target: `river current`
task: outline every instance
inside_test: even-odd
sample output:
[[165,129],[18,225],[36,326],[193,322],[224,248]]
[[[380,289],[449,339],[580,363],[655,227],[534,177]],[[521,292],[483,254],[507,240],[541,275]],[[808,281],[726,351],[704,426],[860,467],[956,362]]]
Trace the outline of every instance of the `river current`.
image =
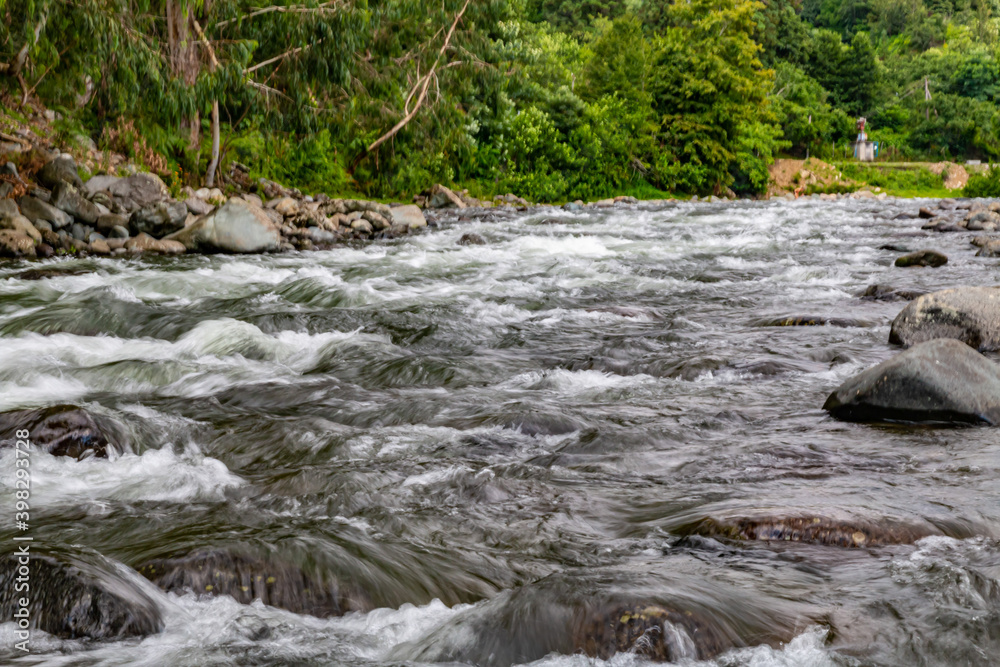
[[[836,422],[820,409],[827,395],[847,378],[899,351],[887,343],[890,322],[906,302],[863,300],[859,295],[872,283],[920,291],[1000,282],[999,260],[975,257],[969,234],[920,233],[919,220],[892,218],[921,201],[801,201],[642,205],[576,212],[546,209],[446,218],[420,235],[326,252],[0,263],[0,411],[69,403],[112,417],[130,432],[133,451],[108,460],[56,458],[36,452],[32,461],[35,544],[91,549],[128,566],[205,546],[256,545],[304,562],[364,591],[372,610],[324,619],[224,597],[154,592],[166,615],[163,632],[141,639],[91,643],[38,635],[28,657],[13,651],[13,624],[0,625],[0,662],[23,665],[384,665],[432,663],[568,667],[644,664],[628,652],[603,660],[562,652],[566,605],[594,598],[657,600],[715,619],[732,641],[712,665],[991,665],[1000,662],[1000,445],[994,429],[859,425]],[[780,541],[741,541],[693,533],[700,521],[760,516],[811,516],[932,526],[937,534],[909,544],[854,548]],[[952,260],[942,268],[894,268],[899,249],[941,249]],[[0,452],[1,506],[14,504],[13,452]],[[835,318],[844,326],[767,326],[777,319],[801,316]],[[41,280],[21,277],[28,268],[62,270]],[[458,245],[466,232],[482,235],[486,245]],[[14,534],[4,518],[0,540]]]

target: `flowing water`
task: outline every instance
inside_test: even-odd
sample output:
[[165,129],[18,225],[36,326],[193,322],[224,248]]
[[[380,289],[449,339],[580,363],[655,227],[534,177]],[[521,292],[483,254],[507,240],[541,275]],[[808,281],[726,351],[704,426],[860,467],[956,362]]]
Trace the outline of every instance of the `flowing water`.
[[[71,260],[43,265],[82,270],[38,280],[20,278],[28,263],[0,264],[0,411],[70,402],[113,418],[130,434],[131,452],[106,460],[33,455],[34,543],[92,550],[131,567],[204,547],[256,546],[304,563],[364,592],[369,610],[325,619],[226,598],[155,592],[166,618],[164,632],[141,639],[90,643],[38,635],[28,657],[11,650],[13,624],[0,625],[0,661],[28,665],[472,664],[578,666],[606,663],[573,653],[566,622],[573,606],[606,599],[653,601],[709,618],[728,639],[716,665],[991,665],[1000,657],[1000,440],[993,429],[868,426],[835,422],[820,409],[826,396],[845,379],[893,355],[888,324],[905,303],[859,299],[869,283],[919,290],[998,283],[998,260],[974,257],[968,234],[921,234],[918,221],[889,219],[919,202],[798,202],[648,205],[572,213],[552,209],[445,220],[425,233],[400,240],[303,254]],[[697,533],[701,520],[801,516],[920,526],[936,534],[915,543],[857,548],[779,541],[740,541]],[[940,269],[896,269],[888,245],[945,250],[952,262]],[[840,317],[850,326],[773,327],[767,321],[791,316]],[[2,507],[13,503],[13,453],[0,453]],[[642,664],[641,656],[618,653],[608,664]],[[467,231],[483,235],[487,245],[458,245]],[[0,541],[14,534],[4,518]]]

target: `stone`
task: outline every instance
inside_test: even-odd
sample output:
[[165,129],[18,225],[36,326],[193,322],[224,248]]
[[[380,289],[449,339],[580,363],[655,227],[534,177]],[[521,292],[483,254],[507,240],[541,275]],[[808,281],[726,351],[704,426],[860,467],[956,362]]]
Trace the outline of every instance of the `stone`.
[[120,227],[127,228],[129,221],[128,216],[112,213],[100,215],[95,224],[96,229],[105,235],[109,235],[115,227]]
[[890,343],[909,347],[925,341],[941,338],[956,339],[972,347],[983,351],[1000,349],[1000,288],[990,287],[968,287],[933,292],[922,296],[911,302],[897,315],[892,324],[889,339]]
[[189,590],[199,595],[226,595],[245,605],[258,599],[265,604],[298,613],[321,617],[335,617],[353,611],[367,611],[374,607],[366,595],[349,587],[341,586],[338,581],[319,572],[307,570],[271,554],[258,555],[248,550],[216,549],[200,549],[180,556],[150,560],[136,570],[165,591],[181,593]]
[[32,222],[47,221],[55,228],[62,228],[72,223],[73,217],[49,203],[29,195],[19,198],[18,203],[22,214]]
[[213,210],[214,206],[202,199],[193,196],[187,198],[184,203],[190,213],[196,215],[205,215],[209,213]]
[[88,197],[92,197],[100,192],[107,192],[115,184],[123,180],[121,177],[109,175],[94,175],[83,185],[82,189]]
[[339,236],[333,232],[318,228],[319,227],[308,227],[307,231],[311,240],[317,243],[332,243],[338,240]]
[[426,203],[426,207],[435,209],[442,208],[455,208],[462,209],[466,208],[466,204],[458,195],[448,188],[440,184],[432,186]]
[[[10,230],[30,237],[36,243],[41,242],[42,238],[41,233],[25,216],[18,214],[10,216],[4,216],[0,215],[0,229]],[[10,202],[12,200],[2,200]]]
[[90,224],[95,224],[101,213],[97,206],[83,197],[76,188],[64,181],[54,187],[52,193],[52,205],[70,215],[76,220]]
[[910,267],[914,266],[927,267],[939,267],[947,264],[948,260],[947,256],[937,251],[931,250],[920,250],[900,257],[895,260],[895,267]]
[[679,532],[707,537],[744,541],[766,541],[807,543],[848,548],[858,548],[902,544],[912,544],[918,540],[931,535],[941,534],[939,530],[930,525],[913,525],[889,521],[873,521],[861,519],[844,520],[814,515],[810,516],[765,516],[726,518],[706,518]]
[[[30,548],[30,610],[29,627],[65,639],[116,640],[153,634],[161,631],[164,625],[161,611],[151,595],[150,586],[133,572],[95,553],[56,547],[47,545]],[[12,619],[24,592],[18,592],[16,586],[20,559],[12,545],[0,558],[0,611],[5,619]]]
[[290,197],[284,197],[279,199],[268,202],[267,207],[273,209],[284,217],[289,217],[299,213],[299,205],[297,201]]
[[925,219],[930,219],[936,217],[937,215],[936,213],[925,207],[921,207],[918,212],[918,218]]
[[184,254],[186,251],[184,244],[178,241],[169,239],[160,239],[158,242],[160,252],[167,254]]
[[362,217],[369,222],[370,222],[374,230],[382,231],[391,227],[391,224],[387,218],[376,211],[368,210],[363,212]]
[[53,231],[53,227],[51,223],[45,220],[39,220],[34,223],[34,227],[40,232]]
[[857,422],[881,422],[894,421],[950,423],[977,423],[993,425],[1000,423],[1000,367],[960,341],[951,339],[937,339],[921,343],[846,381],[828,397],[823,407],[836,419]]
[[35,244],[31,237],[12,230],[0,230],[0,257],[15,257],[13,258],[26,257],[31,258],[36,257]]
[[278,229],[261,209],[241,199],[233,198],[214,212],[198,219],[190,225],[167,238],[179,241],[190,251],[204,250],[221,252],[248,253],[278,250],[281,240]]
[[146,233],[141,233],[127,240],[124,245],[125,249],[132,252],[154,252],[158,251],[160,247],[158,241],[153,237]]
[[143,208],[131,214],[129,221],[129,230],[134,233],[146,233],[157,238],[163,237],[184,228],[184,223],[188,214],[188,207],[182,202],[167,200]]
[[976,254],[976,256],[991,257],[1000,257],[1000,239],[991,240],[984,244]]
[[899,290],[887,285],[874,284],[867,287],[865,291],[859,295],[864,300],[883,301],[894,301],[903,300],[910,301],[919,297],[927,292],[911,290]]
[[464,246],[475,245],[486,245],[487,243],[486,239],[480,235],[475,233],[464,233],[458,242],[458,245]]
[[148,173],[138,173],[126,178],[119,179],[112,183],[106,188],[109,193],[116,198],[121,198],[130,201],[135,209],[149,206],[169,197],[169,192],[166,186],[158,176]]
[[403,225],[410,229],[417,229],[427,226],[427,221],[420,208],[415,205],[405,205],[390,208],[389,217],[393,225]]
[[124,240],[129,238],[130,234],[128,230],[125,226],[117,225],[111,229],[108,233],[109,238],[121,239]]
[[258,207],[263,207],[263,203],[260,197],[255,194],[249,193],[245,193],[241,195],[244,200]]
[[92,414],[74,405],[58,405],[50,407],[0,413],[0,448],[13,448],[17,429],[28,429],[29,438],[34,446],[54,456],[72,457],[78,460],[91,457],[102,458],[127,452],[130,448],[123,429],[105,416]]
[[37,178],[40,183],[50,189],[54,189],[60,182],[65,182],[78,188],[82,188],[83,184],[78,174],[77,168],[72,157],[67,155],[62,155],[47,162],[37,174]]
[[111,249],[105,239],[95,239],[90,242],[90,249],[94,254],[107,255],[111,253]]
[[53,257],[55,254],[55,250],[52,246],[44,242],[39,244],[35,247],[36,257],[43,259]]
[[359,218],[351,223],[351,228],[356,232],[365,235],[371,235],[374,231],[370,222],[362,218]]
[[790,316],[792,317],[766,318],[755,322],[755,326],[771,327],[827,326],[843,328],[870,327],[875,323],[860,319],[817,316]]
[[94,241],[99,240],[103,241],[107,239],[101,234],[95,231],[91,232],[85,240],[89,243],[93,243]]
[[71,234],[74,239],[80,241],[86,241],[91,233],[92,229],[86,225],[79,223],[74,223],[71,228]]
[[981,210],[970,213],[965,219],[963,226],[970,231],[994,231],[1000,228],[1000,214],[989,210]]

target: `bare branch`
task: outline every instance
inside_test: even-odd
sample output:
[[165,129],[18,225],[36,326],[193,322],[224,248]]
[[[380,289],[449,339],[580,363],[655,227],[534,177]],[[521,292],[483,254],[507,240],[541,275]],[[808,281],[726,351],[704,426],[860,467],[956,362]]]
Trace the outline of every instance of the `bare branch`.
[[[312,47],[314,44],[309,44],[301,47],[298,47],[248,68],[244,71],[247,73],[251,73],[259,69],[278,61],[296,54]],[[323,41],[321,40],[315,44],[318,44]]]
[[438,63],[448,47],[457,25],[468,7],[470,0],[465,0],[461,10],[457,13],[434,62],[427,74],[423,77],[422,82],[418,81],[420,92],[412,110],[408,113],[392,128],[375,141],[367,148],[366,153],[370,153],[383,143],[397,134],[416,114],[425,100],[428,87],[437,67]]
[[273,12],[286,13],[326,13],[337,10],[335,5],[339,4],[340,0],[331,0],[314,7],[308,7],[304,5],[282,6],[270,6],[250,13],[244,16],[226,20],[215,24],[216,29],[238,21]]

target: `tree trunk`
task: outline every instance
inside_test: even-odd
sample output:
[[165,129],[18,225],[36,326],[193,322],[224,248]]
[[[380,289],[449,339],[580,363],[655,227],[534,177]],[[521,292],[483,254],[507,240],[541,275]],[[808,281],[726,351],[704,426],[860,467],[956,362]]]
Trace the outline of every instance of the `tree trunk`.
[[38,22],[35,27],[33,41],[29,41],[24,44],[18,53],[13,63],[8,70],[8,74],[13,77],[17,77],[20,73],[25,64],[31,47],[39,41],[40,35],[46,24],[47,20],[47,11],[43,10]]
[[[194,6],[192,0],[167,0],[166,5],[168,41],[168,58],[174,75],[180,78],[186,86],[192,87],[196,82],[200,67],[196,42],[192,39],[191,28]],[[197,149],[200,143],[200,115],[195,111],[192,115],[181,120],[181,130],[188,134],[190,149]]]
[[219,161],[220,145],[219,105],[218,100],[214,100],[212,108],[212,153],[206,176],[206,187],[210,188],[214,187],[214,180]]

